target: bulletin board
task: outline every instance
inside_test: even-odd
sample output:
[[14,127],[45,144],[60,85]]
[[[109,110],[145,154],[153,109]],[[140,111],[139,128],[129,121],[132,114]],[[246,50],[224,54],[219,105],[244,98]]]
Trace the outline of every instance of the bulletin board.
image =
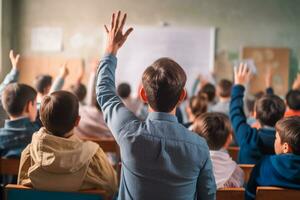
[[[76,80],[80,71],[80,69],[84,64],[83,60],[80,58],[76,58],[68,59],[62,57],[48,56],[22,56],[20,59],[20,64],[19,62],[20,70],[20,77],[19,82],[28,84],[29,85],[34,86],[34,81],[37,75],[44,74],[50,75],[53,77],[53,81],[59,74],[60,70],[60,68],[66,60],[68,60],[67,62],[67,66],[69,70],[69,74],[65,80],[65,83],[63,89],[67,90],[68,88],[69,90],[70,85],[75,83]],[[82,82],[86,82],[87,77],[85,75],[84,81]]]
[[289,62],[290,54],[290,50],[287,48],[268,48],[260,47],[262,48],[252,47],[246,47],[242,49],[242,59],[253,59],[257,69],[257,74],[251,79],[250,86],[250,93],[254,94],[255,93],[261,91],[265,91],[265,74],[267,73],[267,69],[271,66],[273,73],[272,86],[276,94],[280,96],[285,96],[288,90],[289,74],[289,68],[290,64]]

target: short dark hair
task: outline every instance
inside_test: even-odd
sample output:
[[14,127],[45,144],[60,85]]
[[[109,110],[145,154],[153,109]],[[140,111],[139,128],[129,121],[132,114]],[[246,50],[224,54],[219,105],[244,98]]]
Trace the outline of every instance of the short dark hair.
[[200,92],[206,93],[208,98],[209,103],[210,102],[213,102],[215,98],[216,93],[216,89],[214,85],[210,83],[206,83],[201,89]]
[[122,83],[118,85],[117,90],[118,95],[122,98],[127,98],[129,97],[131,92],[131,88],[129,84],[127,83]]
[[231,96],[232,82],[228,80],[224,79],[223,79],[219,81],[218,86],[220,90],[219,93],[220,97],[225,97],[223,98],[229,97]]
[[284,102],[281,98],[276,95],[267,94],[258,99],[255,104],[256,117],[262,126],[265,125],[269,126],[274,127],[277,121],[281,119],[284,115],[286,107]]
[[41,104],[40,111],[40,118],[44,127],[54,135],[62,137],[73,129],[76,121],[79,115],[79,104],[78,100],[76,96],[70,92],[64,91],[58,91],[52,93],[49,95],[44,97]]
[[189,106],[191,110],[192,114],[196,116],[201,114],[207,112],[208,104],[207,95],[204,93],[199,92],[197,96],[192,96],[189,101]]
[[179,100],[181,94],[184,89],[186,81],[186,75],[184,71],[178,63],[173,60],[169,58],[161,58],[156,61],[144,71],[142,78],[142,83],[148,98],[148,102],[151,107],[156,111],[163,112],[171,112],[176,106]]
[[286,98],[286,102],[289,108],[293,110],[300,110],[300,90],[291,90],[287,93]]
[[37,93],[34,88],[28,85],[19,83],[13,83],[6,86],[2,94],[2,104],[4,109],[10,117],[11,116],[16,117],[20,116],[23,112],[28,102],[34,102],[36,98],[37,94]]
[[38,92],[44,94],[46,88],[51,86],[52,82],[52,77],[48,75],[38,75],[35,80],[35,88],[37,91]]
[[285,142],[289,144],[293,152],[293,154],[300,155],[300,117],[298,116],[295,116],[291,117],[287,117],[282,119],[277,122],[275,127],[280,137],[281,141],[281,143],[284,143]]
[[70,87],[71,92],[78,98],[79,102],[81,102],[85,99],[87,92],[86,86],[84,84],[80,83],[72,85]]
[[219,150],[225,145],[228,138],[232,131],[230,121],[227,115],[223,113],[213,112],[209,112],[211,113],[206,113],[202,114],[195,119],[193,126],[193,130],[201,136],[205,138],[209,147],[210,150]]

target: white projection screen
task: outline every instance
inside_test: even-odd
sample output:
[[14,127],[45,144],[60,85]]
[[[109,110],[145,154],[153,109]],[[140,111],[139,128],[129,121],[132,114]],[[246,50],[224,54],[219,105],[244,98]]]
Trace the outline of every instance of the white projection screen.
[[211,27],[160,27],[134,26],[134,30],[130,35],[122,48],[118,53],[118,61],[116,79],[117,84],[124,82],[131,84],[133,96],[137,94],[138,87],[141,81],[143,71],[156,60],[161,57],[167,57],[171,58],[180,64],[184,69],[188,78],[186,87],[188,92],[189,92],[195,79],[200,73],[206,76],[210,79],[210,72],[213,67],[215,48],[215,29]]

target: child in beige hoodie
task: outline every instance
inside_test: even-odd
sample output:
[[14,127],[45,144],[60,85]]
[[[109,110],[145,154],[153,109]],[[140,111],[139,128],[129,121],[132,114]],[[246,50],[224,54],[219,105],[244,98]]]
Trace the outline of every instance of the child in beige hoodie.
[[113,194],[117,189],[117,179],[116,174],[109,162],[105,154],[98,144],[89,141],[83,142],[73,135],[73,130],[80,120],[78,113],[79,104],[77,98],[69,92],[63,91],[59,91],[51,94],[43,99],[40,110],[40,118],[44,126],[37,132],[33,134],[32,141],[22,153],[21,158],[19,171],[18,184],[31,186],[37,189],[59,191],[76,191],[84,189],[93,189],[98,188],[106,190],[109,194]]

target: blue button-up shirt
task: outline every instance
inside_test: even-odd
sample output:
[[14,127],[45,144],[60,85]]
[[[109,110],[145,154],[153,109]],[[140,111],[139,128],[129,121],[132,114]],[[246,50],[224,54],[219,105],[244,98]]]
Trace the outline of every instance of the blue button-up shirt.
[[106,121],[120,147],[122,162],[122,169],[120,186],[118,199],[158,200],[162,199],[183,200],[206,199],[215,199],[216,187],[208,147],[205,140],[196,134],[189,131],[183,126],[178,123],[175,116],[167,113],[155,112],[150,113],[145,121],[141,121],[131,112],[125,107],[120,98],[116,95],[115,82],[115,73],[117,61],[116,57],[112,55],[106,55],[102,60],[99,67],[96,88],[97,100],[101,107]]

